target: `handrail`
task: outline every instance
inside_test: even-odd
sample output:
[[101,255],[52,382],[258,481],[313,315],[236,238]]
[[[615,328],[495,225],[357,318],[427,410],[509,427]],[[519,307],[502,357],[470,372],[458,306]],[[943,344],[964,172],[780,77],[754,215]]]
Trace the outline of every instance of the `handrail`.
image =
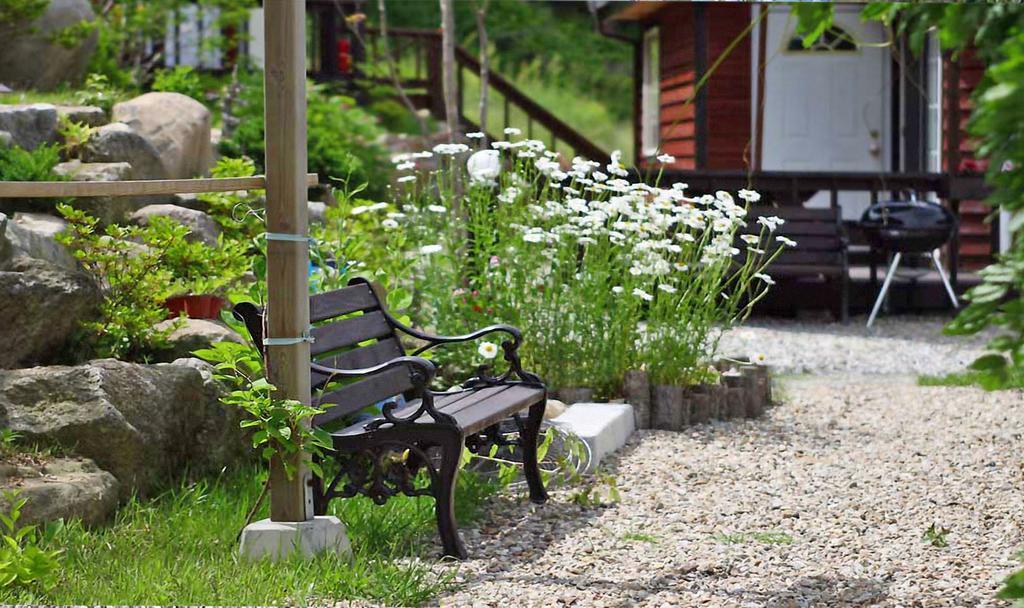
[[[529,132],[534,122],[550,133],[552,138],[552,147],[558,141],[564,142],[577,154],[599,161],[607,161],[610,155],[585,136],[529,97],[514,84],[502,75],[491,70],[488,77],[489,87],[501,94],[505,101],[505,126],[508,127],[509,104],[513,104],[526,114]],[[409,28],[388,28],[388,34],[395,42],[391,50],[396,56],[409,47],[398,43],[403,39],[411,39],[415,54],[415,77],[402,79],[402,85],[418,88],[422,86],[426,89],[430,111],[439,119],[444,119],[444,103],[441,85],[441,30]],[[462,69],[466,69],[479,76],[481,72],[480,62],[463,47],[457,45],[455,52],[460,76],[459,99],[462,100]],[[462,114],[460,101],[460,117],[465,127],[483,130]],[[366,34],[379,37],[380,29],[367,27]],[[421,68],[426,68],[426,77],[421,79]]]
[[[611,156],[576,130],[530,98],[514,85],[498,73],[490,70],[488,79],[491,86],[522,109],[533,119],[549,130],[556,138],[564,141],[577,152],[592,160],[607,162]],[[456,50],[456,62],[468,68],[479,77],[481,71],[481,66],[478,60],[460,45]]]
[[[107,181],[44,181],[34,182],[0,181],[0,198],[48,198],[71,197],[115,197],[220,192],[266,189],[266,180],[264,175],[243,177],[149,180]],[[306,180],[308,186],[318,185],[318,174],[309,173]]]

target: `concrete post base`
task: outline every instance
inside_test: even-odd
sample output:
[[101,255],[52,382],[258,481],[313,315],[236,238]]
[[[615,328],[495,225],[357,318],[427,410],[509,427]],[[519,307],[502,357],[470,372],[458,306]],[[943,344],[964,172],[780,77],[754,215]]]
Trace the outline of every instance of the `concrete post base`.
[[267,558],[273,561],[277,561],[289,558],[297,553],[306,559],[324,553],[333,553],[344,559],[351,559],[352,552],[347,533],[347,527],[335,516],[318,516],[306,522],[276,522],[266,519],[254,522],[244,528],[241,538],[240,553],[243,559],[256,560]]

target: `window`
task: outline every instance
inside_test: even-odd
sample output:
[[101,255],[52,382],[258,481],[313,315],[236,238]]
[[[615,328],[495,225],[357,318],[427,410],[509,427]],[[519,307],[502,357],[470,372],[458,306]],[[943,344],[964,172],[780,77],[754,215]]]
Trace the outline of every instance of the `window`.
[[853,38],[844,30],[836,26],[831,26],[809,47],[805,48],[803,44],[803,37],[799,36],[795,36],[791,38],[787,46],[787,51],[792,52],[855,52],[859,49]]
[[641,99],[641,153],[643,157],[650,157],[657,154],[660,141],[660,37],[659,28],[653,26],[645,32],[643,40],[643,65]]

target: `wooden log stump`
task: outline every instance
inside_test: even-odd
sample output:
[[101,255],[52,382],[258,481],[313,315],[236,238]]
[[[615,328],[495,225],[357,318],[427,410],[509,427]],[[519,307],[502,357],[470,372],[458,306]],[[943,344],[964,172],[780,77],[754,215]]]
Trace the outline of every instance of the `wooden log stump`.
[[654,385],[652,395],[652,419],[653,427],[657,429],[679,431],[689,423],[688,404],[684,398],[684,387],[671,385]]
[[740,367],[740,371],[743,379],[743,384],[746,395],[746,417],[753,418],[760,416],[765,409],[764,396],[762,389],[760,378],[760,374],[758,366],[745,365]]
[[709,389],[707,385],[695,385],[688,388],[686,397],[690,403],[690,424],[708,423],[713,417],[711,398]]
[[726,387],[721,384],[714,384],[712,385],[707,385],[710,408],[713,418],[723,420],[729,417],[726,399]]
[[642,429],[651,428],[651,387],[646,372],[638,370],[633,370],[625,372],[624,385],[625,401],[633,406],[636,429]]
[[743,377],[737,373],[722,374],[722,378],[726,391],[726,399],[727,417],[731,418],[742,417],[746,417],[746,404]]

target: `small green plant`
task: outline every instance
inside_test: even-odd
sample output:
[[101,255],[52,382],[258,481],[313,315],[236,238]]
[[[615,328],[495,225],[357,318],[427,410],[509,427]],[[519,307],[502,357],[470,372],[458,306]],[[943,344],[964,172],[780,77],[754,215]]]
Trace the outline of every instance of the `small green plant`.
[[35,525],[19,525],[22,509],[27,502],[18,491],[8,491],[3,494],[4,499],[9,505],[9,511],[5,514],[0,512],[0,522],[3,526],[2,535],[0,539],[0,588],[21,587],[32,587],[47,591],[56,586],[61,550],[45,550],[40,547],[40,538]]
[[95,128],[83,123],[70,120],[66,115],[61,115],[59,121],[58,133],[63,141],[61,148],[64,158],[76,158],[79,156],[81,149],[88,141],[95,131]]
[[610,474],[599,471],[582,479],[582,487],[573,494],[571,498],[572,502],[580,506],[589,507],[602,506],[619,502],[621,498],[616,478]]
[[323,429],[308,425],[309,419],[324,410],[302,404],[295,400],[276,398],[276,390],[263,375],[262,357],[252,346],[221,341],[210,348],[194,351],[197,356],[213,364],[216,370],[216,377],[234,388],[220,400],[226,405],[239,408],[249,417],[241,422],[241,426],[252,431],[252,445],[266,461],[276,458],[283,464],[288,475],[294,474],[294,455],[304,454],[305,462],[316,475],[323,476],[319,464],[309,456],[321,456],[333,446],[330,437]]
[[657,544],[661,541],[656,536],[648,534],[631,532],[623,534],[620,538],[624,541],[630,541],[643,542],[651,544]]
[[750,542],[756,542],[764,544],[769,544],[788,545],[794,542],[793,537],[788,534],[780,532],[743,532],[739,533],[726,533],[718,534],[714,536],[716,540],[725,544],[742,544]]
[[21,434],[7,427],[0,429],[0,457],[7,457],[14,453],[16,448],[16,444],[22,436]]
[[202,101],[205,93],[202,81],[199,74],[190,66],[181,65],[170,69],[161,69],[156,71],[151,87],[153,91],[172,92],[183,94],[197,100]]
[[121,90],[114,86],[106,75],[94,73],[88,75],[82,88],[77,95],[77,102],[83,105],[90,105],[99,107],[109,114],[113,106],[124,94]]
[[932,523],[928,529],[924,533],[922,538],[934,547],[941,548],[949,547],[947,537],[950,531],[948,528],[942,527],[934,523]]
[[[264,229],[263,204],[263,191],[257,190],[224,192],[201,194],[197,198],[208,206],[208,212],[220,226],[225,239],[236,240],[250,240],[256,238]],[[225,157],[219,159],[211,171],[211,176],[216,178],[229,177],[248,177],[256,174],[256,166],[252,159],[245,157]]]

